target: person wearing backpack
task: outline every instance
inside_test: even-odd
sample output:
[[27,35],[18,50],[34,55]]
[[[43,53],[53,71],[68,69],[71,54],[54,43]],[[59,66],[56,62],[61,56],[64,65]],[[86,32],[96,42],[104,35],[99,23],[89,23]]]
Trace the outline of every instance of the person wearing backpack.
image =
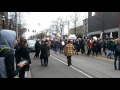
[[119,40],[118,38],[117,43],[115,46],[115,54],[114,67],[116,71],[117,69],[117,64],[116,66],[117,62],[117,58],[119,62],[118,67],[119,71],[120,69],[120,38]]
[[20,70],[25,64],[24,64],[21,62],[18,63],[18,67],[15,71],[16,66],[15,65],[15,58],[14,51],[14,47],[16,36],[16,35],[15,31],[9,30],[1,30],[0,33],[0,78],[13,78],[18,74]]

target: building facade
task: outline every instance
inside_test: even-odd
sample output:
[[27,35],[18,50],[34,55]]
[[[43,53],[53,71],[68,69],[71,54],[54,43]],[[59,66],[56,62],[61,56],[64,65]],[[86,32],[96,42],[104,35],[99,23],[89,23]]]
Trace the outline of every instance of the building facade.
[[88,36],[88,18],[87,18],[83,20],[83,26],[84,32],[84,36]]
[[119,26],[120,20],[120,16],[119,12],[96,12],[94,16],[90,16],[89,14],[88,21],[88,35],[92,37],[95,36],[100,37],[101,33],[104,33],[105,36],[102,37],[110,37],[110,33],[114,34],[113,35],[113,38],[118,38]]

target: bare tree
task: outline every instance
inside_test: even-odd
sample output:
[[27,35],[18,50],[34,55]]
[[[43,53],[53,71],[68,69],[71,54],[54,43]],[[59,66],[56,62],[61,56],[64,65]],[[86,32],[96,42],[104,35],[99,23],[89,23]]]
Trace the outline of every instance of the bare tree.
[[54,31],[58,33],[60,33],[59,27],[59,23],[58,20],[56,20],[52,21],[53,32]]
[[48,32],[50,33],[54,33],[52,32],[56,31],[56,26],[54,24],[50,25],[51,26],[47,29],[49,29]]
[[49,29],[44,29],[43,31],[47,36],[47,32],[48,34]]
[[[27,29],[23,26],[25,26],[25,23],[21,22],[24,20],[22,20],[23,16],[23,13],[22,12],[18,12],[17,15],[17,20],[18,18],[17,22],[18,28],[18,32],[19,36],[23,34],[25,32],[26,32]],[[16,30],[16,26],[15,17],[15,12],[9,12],[9,29],[14,30]]]
[[46,35],[42,32],[36,35],[36,37],[40,39],[43,39]]
[[77,32],[77,26],[80,26],[81,22],[80,17],[80,13],[76,12],[74,12],[74,15],[70,16],[71,20],[74,25],[75,31],[75,35],[77,35],[76,30]]
[[64,19],[60,17],[58,18],[54,21],[52,21],[53,25],[53,30],[54,28],[56,32],[59,33],[61,34],[59,35],[62,35],[64,28],[65,24],[66,24],[65,20],[62,20]]
[[64,18],[58,18],[59,26],[61,36],[63,31],[64,31],[64,27],[66,23],[63,19]]

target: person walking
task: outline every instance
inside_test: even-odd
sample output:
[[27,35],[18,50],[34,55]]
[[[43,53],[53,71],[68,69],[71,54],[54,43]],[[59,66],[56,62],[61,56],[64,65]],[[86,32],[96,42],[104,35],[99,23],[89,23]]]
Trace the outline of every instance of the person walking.
[[114,51],[115,45],[115,43],[111,38],[107,45],[108,51],[107,57],[113,58],[112,57]]
[[44,41],[42,39],[41,43],[40,48],[41,46],[40,53],[41,66],[43,66],[44,54]]
[[78,39],[76,41],[76,50],[75,54],[79,55],[78,54],[79,51],[80,53],[80,43]]
[[118,38],[117,43],[115,46],[115,54],[114,67],[116,71],[117,69],[117,60],[118,58],[118,63],[119,61],[118,66],[118,70],[120,70],[120,38],[119,40]]
[[34,58],[38,58],[37,59],[39,58],[40,49],[40,45],[39,41],[36,41],[35,46],[35,54]]
[[107,49],[107,42],[106,38],[103,42],[103,49],[105,56],[107,53],[106,54]]
[[68,44],[65,46],[64,53],[67,58],[68,66],[72,65],[71,64],[71,57],[73,54],[75,49],[73,45],[73,43],[72,45],[70,40],[68,40]]
[[100,38],[98,38],[97,43],[98,47],[98,51],[99,55],[102,55],[101,51],[102,45]]
[[44,44],[43,50],[44,54],[44,65],[47,66],[48,66],[48,59],[50,55],[50,48],[48,44],[48,40],[46,40]]
[[93,45],[92,49],[93,53],[92,55],[93,57],[95,52],[96,54],[96,58],[98,54],[98,49],[97,40],[93,40]]

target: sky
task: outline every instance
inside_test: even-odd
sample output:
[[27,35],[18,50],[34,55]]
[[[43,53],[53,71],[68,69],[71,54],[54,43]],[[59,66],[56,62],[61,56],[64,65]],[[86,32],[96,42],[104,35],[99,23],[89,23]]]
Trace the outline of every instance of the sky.
[[[70,20],[70,16],[71,16],[75,13],[73,12],[27,12],[27,14],[24,14],[24,20],[26,24],[26,26],[30,31],[31,32],[26,32],[26,35],[33,35],[32,29],[33,30],[37,30],[35,31],[39,32],[45,29],[49,28],[49,26],[53,23],[50,23],[60,17],[62,17],[65,21],[66,17]],[[86,18],[87,16],[87,12],[77,12],[80,13],[80,17],[81,23],[82,25],[82,20]],[[67,34],[68,32],[67,25],[64,30],[64,34]],[[72,28],[72,24],[70,24],[70,28]]]

